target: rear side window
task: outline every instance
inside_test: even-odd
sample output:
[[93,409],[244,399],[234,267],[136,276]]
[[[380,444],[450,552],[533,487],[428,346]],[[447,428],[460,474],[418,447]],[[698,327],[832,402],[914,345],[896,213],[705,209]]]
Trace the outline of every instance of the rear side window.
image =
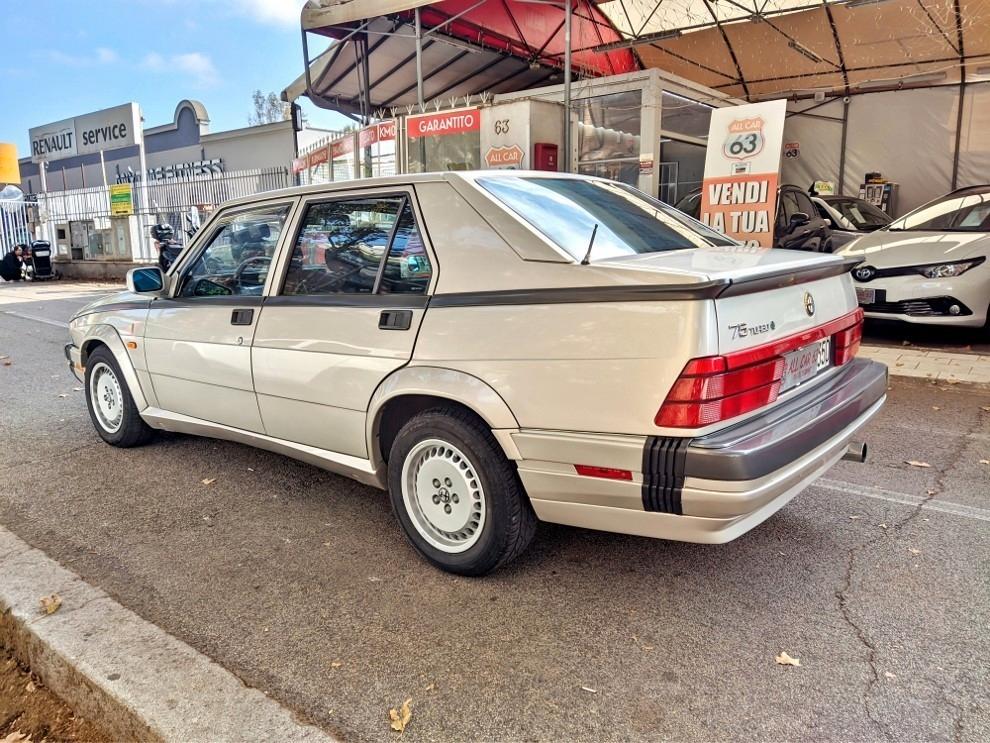
[[477,183],[508,208],[578,261],[583,260],[597,224],[592,252],[593,259],[720,245],[735,245],[733,241],[663,204],[628,186],[610,181],[572,178],[534,178],[508,176],[493,178],[478,177]]
[[903,230],[958,232],[990,232],[990,192],[969,192],[960,194],[950,195],[921,207],[890,224],[889,229],[894,231]]
[[415,221],[412,208],[407,198],[400,196],[385,197],[365,197],[318,203],[308,207],[295,245],[283,288],[283,295],[309,295],[395,293],[424,294],[432,277],[432,267]]

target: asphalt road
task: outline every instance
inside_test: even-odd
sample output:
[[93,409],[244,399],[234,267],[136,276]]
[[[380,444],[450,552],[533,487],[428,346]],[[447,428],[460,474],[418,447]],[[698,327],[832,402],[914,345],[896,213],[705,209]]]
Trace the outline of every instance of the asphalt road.
[[[347,740],[375,741],[398,737],[388,729],[387,710],[411,697],[413,714],[405,741],[796,740],[989,740],[990,728],[990,465],[990,392],[895,379],[888,404],[868,430],[871,464],[841,463],[769,521],[730,545],[700,547],[541,524],[533,548],[508,568],[483,580],[452,577],[428,567],[406,545],[383,494],[314,468],[244,446],[170,434],[139,450],[113,450],[98,439],[62,357],[65,329],[10,312],[59,323],[84,301],[53,293],[28,304],[0,285],[0,352],[13,363],[0,367],[0,523],[110,594],[302,715]],[[773,658],[782,651],[800,659],[801,667],[778,666]]]

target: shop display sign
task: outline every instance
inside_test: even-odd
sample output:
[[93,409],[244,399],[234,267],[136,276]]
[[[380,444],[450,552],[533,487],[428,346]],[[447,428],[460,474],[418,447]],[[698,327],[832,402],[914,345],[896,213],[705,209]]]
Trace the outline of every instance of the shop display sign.
[[406,119],[407,133],[409,138],[434,137],[461,134],[480,130],[480,110],[475,108],[448,111],[440,113],[411,116]]
[[359,147],[362,148],[368,147],[382,141],[390,141],[395,139],[396,133],[396,124],[395,120],[389,120],[366,127],[359,131]]
[[343,157],[352,152],[354,148],[354,138],[353,134],[347,134],[346,136],[331,143],[330,146],[331,159],[338,159]]
[[785,100],[715,109],[711,118],[702,191],[701,220],[711,227],[750,246],[768,247],[772,246],[786,105]]
[[520,167],[523,161],[525,154],[521,148],[516,144],[502,146],[493,146],[488,149],[484,157],[487,167],[492,168],[516,168]]
[[328,162],[329,158],[329,147],[322,147],[307,154],[307,163],[309,168],[313,168]]
[[130,183],[109,185],[110,207],[111,216],[128,216],[133,214],[133,206],[132,187]]
[[52,161],[79,155],[99,152],[137,145],[143,141],[140,112],[136,103],[131,102],[126,104],[30,129],[31,155],[32,162]]
[[299,173],[305,171],[307,168],[307,158],[303,157],[298,157],[293,159],[292,164],[292,173]]

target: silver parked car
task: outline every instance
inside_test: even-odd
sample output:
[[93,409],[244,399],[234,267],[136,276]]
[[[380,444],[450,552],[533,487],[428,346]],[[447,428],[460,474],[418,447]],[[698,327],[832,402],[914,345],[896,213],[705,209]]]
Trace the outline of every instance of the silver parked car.
[[529,544],[538,520],[668,539],[712,543],[729,542],[769,517],[840,458],[866,456],[854,437],[886,399],[886,367],[857,357],[862,321],[848,273],[855,261],[809,252],[745,248],[628,186],[601,179],[552,173],[490,172],[411,175],[293,189],[230,202],[217,212],[166,274],[152,267],[130,271],[127,291],[89,305],[72,319],[66,354],[76,373],[82,372],[95,431],[110,444],[129,447],[149,440],[154,429],[213,436],[280,452],[389,491],[397,518],[415,549],[437,566],[460,574],[484,574],[513,558]]

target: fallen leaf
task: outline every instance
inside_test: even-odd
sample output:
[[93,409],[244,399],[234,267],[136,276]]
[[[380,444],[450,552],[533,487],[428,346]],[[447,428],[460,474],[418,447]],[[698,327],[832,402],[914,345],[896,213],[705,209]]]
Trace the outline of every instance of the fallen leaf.
[[929,463],[920,461],[912,460],[906,460],[905,463],[911,466],[921,468],[930,468],[931,466]]
[[643,645],[642,648],[645,651],[652,651],[655,647],[656,646],[650,645]]
[[937,491],[932,489],[929,489],[926,491],[929,496],[934,495],[935,495]]
[[882,523],[878,524],[878,528],[885,529],[885,531],[888,527],[886,523]]
[[960,383],[960,380],[954,379],[949,379],[951,380],[947,380],[947,384],[952,385],[956,385]]
[[888,671],[885,671],[884,674],[886,678],[891,679],[897,679],[896,675]]
[[941,410],[941,407],[937,406],[932,406],[932,410],[937,411]]
[[990,460],[986,459],[982,459],[978,461],[981,464],[990,465]]
[[920,550],[919,550],[915,548],[909,548],[908,550],[911,554],[916,555],[920,554]]
[[62,603],[62,599],[56,593],[40,598],[41,608],[44,614],[51,615],[59,609]]
[[28,693],[33,693],[36,689],[37,688],[33,682],[33,681],[29,680],[25,687],[25,691]]
[[202,479],[201,482],[204,485],[210,485],[215,482],[217,478],[205,478],[207,479]]
[[332,546],[332,542],[328,542],[330,541],[322,543],[324,544],[322,545],[326,547],[330,547]]
[[15,731],[10,733],[2,739],[0,739],[0,743],[31,743],[31,738],[19,732]]
[[435,682],[432,682],[425,687],[425,691],[433,691],[437,688]]
[[3,363],[4,366],[10,366],[12,365],[12,361],[8,360],[4,360]]
[[990,406],[981,406],[981,409],[982,411],[990,413]]
[[801,665],[799,658],[793,658],[783,651],[775,657],[776,663],[781,665],[796,666],[800,667]]
[[374,583],[381,582],[382,578],[375,576],[370,576],[368,579],[369,581]]
[[331,668],[335,669],[340,667],[344,664],[339,660],[335,660],[331,662]]
[[410,706],[411,698],[404,701],[399,711],[394,708],[389,710],[390,726],[392,730],[402,733],[410,721],[412,715]]
[[850,518],[848,519],[855,520],[859,519],[862,517],[858,515],[852,515],[848,517]]
[[75,392],[83,391],[83,388],[81,387],[75,387],[71,389]]
[[69,396],[65,393],[61,393],[56,396],[59,398],[66,398]]
[[581,686],[581,690],[589,693],[596,694],[598,693],[598,690],[585,686]]

